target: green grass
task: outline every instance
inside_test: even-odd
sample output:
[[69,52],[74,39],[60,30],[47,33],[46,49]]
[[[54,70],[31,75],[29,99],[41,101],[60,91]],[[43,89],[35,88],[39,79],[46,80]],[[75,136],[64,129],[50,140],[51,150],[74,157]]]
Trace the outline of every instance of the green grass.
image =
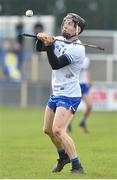
[[0,108],[0,179],[64,179],[94,179],[98,178],[103,179],[113,178],[113,179],[117,178],[117,112],[93,112],[90,117],[88,123],[91,133],[87,135],[83,133],[81,129],[78,126],[78,120],[81,116],[81,112],[77,113],[74,119],[73,124],[73,131],[71,135],[75,141],[76,147],[81,160],[82,164],[86,171],[86,173],[81,175],[77,174],[74,175],[69,172],[71,168],[70,164],[66,165],[66,166],[62,172],[58,174],[53,174],[51,171],[56,162],[57,154],[55,149],[48,137],[42,133],[43,120],[44,110],[32,109],[4,108]]

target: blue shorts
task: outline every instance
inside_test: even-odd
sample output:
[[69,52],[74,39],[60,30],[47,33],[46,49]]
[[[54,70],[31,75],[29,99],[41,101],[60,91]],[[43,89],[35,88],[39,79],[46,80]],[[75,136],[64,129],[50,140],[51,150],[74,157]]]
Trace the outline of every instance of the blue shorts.
[[56,110],[56,108],[61,106],[66,108],[67,109],[71,109],[74,114],[76,112],[79,105],[81,101],[81,97],[72,97],[58,96],[51,95],[49,99],[47,104],[49,108],[51,108],[53,111],[54,113]]
[[90,87],[86,84],[80,84],[81,90],[82,95],[87,95],[89,93],[90,89]]

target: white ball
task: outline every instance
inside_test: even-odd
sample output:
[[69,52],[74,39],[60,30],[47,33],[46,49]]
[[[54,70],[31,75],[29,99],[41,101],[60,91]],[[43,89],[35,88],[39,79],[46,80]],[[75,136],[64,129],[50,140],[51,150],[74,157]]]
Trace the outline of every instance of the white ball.
[[32,17],[33,15],[33,11],[31,10],[27,10],[25,13],[26,16],[28,17]]

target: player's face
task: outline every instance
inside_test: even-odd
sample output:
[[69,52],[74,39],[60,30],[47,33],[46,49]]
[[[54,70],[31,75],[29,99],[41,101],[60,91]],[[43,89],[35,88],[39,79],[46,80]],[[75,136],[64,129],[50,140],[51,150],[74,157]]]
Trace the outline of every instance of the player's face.
[[67,33],[71,35],[69,36],[73,36],[76,35],[76,28],[74,26],[74,21],[73,23],[72,19],[68,19],[64,21],[62,29],[62,32],[66,32]]

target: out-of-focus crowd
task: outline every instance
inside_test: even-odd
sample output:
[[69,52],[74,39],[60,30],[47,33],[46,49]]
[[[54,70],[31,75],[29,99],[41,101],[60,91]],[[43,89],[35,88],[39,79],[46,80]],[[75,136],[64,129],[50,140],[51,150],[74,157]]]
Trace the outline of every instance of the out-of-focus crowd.
[[[16,24],[15,32],[16,30],[16,36],[15,40],[10,40],[12,39],[7,38],[3,40],[2,45],[0,48],[0,59],[2,70],[2,79],[5,80],[21,81],[22,80],[24,75],[24,71],[23,66],[25,58],[24,43],[24,37],[22,35],[24,32],[24,25],[21,21]],[[34,34],[36,34],[43,31],[43,24],[39,22],[37,22],[34,26]]]

